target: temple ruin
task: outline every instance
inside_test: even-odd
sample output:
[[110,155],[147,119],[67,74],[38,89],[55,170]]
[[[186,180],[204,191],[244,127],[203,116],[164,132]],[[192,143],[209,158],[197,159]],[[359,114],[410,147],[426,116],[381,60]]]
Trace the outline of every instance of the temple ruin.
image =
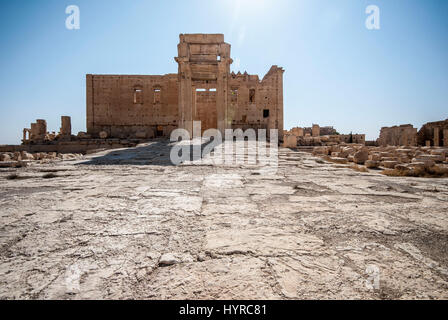
[[384,127],[381,129],[380,136],[377,142],[379,146],[417,146],[417,129],[410,124],[405,124],[407,125],[403,125],[391,127]]
[[135,146],[143,141],[159,137],[167,137],[177,128],[186,129],[193,138],[193,122],[200,122],[202,135],[207,129],[218,129],[224,137],[225,129],[267,129],[279,129],[279,137],[286,147],[294,148],[299,147],[328,146],[340,144],[356,144],[372,146],[424,146],[433,147],[448,146],[448,120],[428,123],[419,131],[410,124],[382,128],[378,141],[366,141],[366,134],[340,134],[331,126],[322,127],[317,124],[307,127],[297,127],[288,131],[284,131],[283,100],[283,69],[274,65],[261,80],[258,75],[229,72],[233,61],[231,57],[231,45],[224,41],[224,34],[181,34],[176,61],[178,65],[178,73],[162,75],[99,75],[87,74],[86,79],[86,87],[87,131],[72,135],[70,116],[61,117],[61,127],[58,133],[47,131],[47,124],[45,120],[38,120],[23,130],[23,146],[0,146],[0,152],[56,152],[83,153],[98,149],[110,149]]
[[417,135],[417,140],[420,145],[433,146],[437,147],[440,146],[448,147],[448,118],[447,120],[427,123],[421,128]]
[[128,138],[150,138],[168,136],[175,128],[184,128],[192,134],[193,121],[201,121],[203,132],[208,129],[218,129],[223,134],[226,129],[276,129],[283,132],[283,69],[274,65],[260,82],[259,75],[253,75],[230,72],[230,65],[234,62],[231,58],[231,45],[224,42],[224,34],[181,34],[176,60],[179,69],[177,74],[157,75],[87,75],[87,133],[93,137]]
[[446,120],[426,123],[419,131],[410,124],[391,127],[385,127],[381,129],[380,137],[377,141],[377,145],[382,146],[416,146],[439,147],[448,147],[448,119]]
[[284,146],[292,148],[307,146],[315,146],[332,145],[345,143],[349,144],[353,143],[360,144],[366,144],[366,134],[340,134],[334,127],[330,126],[321,127],[319,124],[313,124],[312,127],[295,127],[288,131],[284,131]]
[[224,137],[225,129],[266,129],[268,136],[270,129],[277,129],[283,133],[283,69],[273,65],[261,81],[258,75],[254,75],[230,72],[230,67],[233,62],[231,58],[231,45],[224,42],[224,34],[181,34],[178,46],[178,56],[174,58],[178,65],[178,73],[162,75],[99,75],[87,74],[86,82],[87,131],[72,135],[71,118],[66,116],[61,118],[61,128],[59,132],[47,132],[47,124],[45,120],[38,120],[23,130],[22,146],[0,146],[0,152],[40,152],[85,153],[92,150],[132,147],[144,141],[159,137],[169,137],[173,130],[184,127],[193,138],[193,122],[201,121],[201,134],[210,129],[218,129]]

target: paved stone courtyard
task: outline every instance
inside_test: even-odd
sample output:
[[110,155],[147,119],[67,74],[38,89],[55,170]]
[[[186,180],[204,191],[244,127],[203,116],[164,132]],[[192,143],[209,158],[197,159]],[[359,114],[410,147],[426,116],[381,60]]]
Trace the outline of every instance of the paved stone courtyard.
[[[383,176],[377,171],[361,173],[340,165],[325,162],[307,153],[284,149],[279,150],[279,168],[275,175],[266,174],[257,167],[246,165],[228,166],[184,164],[176,167],[169,163],[170,146],[165,141],[156,141],[130,149],[107,151],[87,156],[81,161],[69,161],[50,164],[36,164],[20,169],[0,169],[1,230],[0,235],[0,299],[330,299],[448,299],[448,179],[394,178]],[[380,271],[378,277],[365,272],[371,269]],[[379,280],[379,288],[368,289],[375,280]]]

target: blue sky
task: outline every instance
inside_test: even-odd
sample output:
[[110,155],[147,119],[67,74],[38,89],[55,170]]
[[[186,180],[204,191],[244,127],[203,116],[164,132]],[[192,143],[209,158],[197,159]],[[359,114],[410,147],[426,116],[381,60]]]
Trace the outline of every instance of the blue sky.
[[[285,129],[297,126],[309,126],[313,123],[335,126],[341,133],[366,133],[369,139],[376,139],[382,126],[411,123],[419,127],[424,123],[448,118],[448,0],[434,0],[219,0],[159,1],[151,0],[22,0],[8,1],[0,0],[0,144],[19,144],[23,128],[38,119],[47,119],[49,131],[59,131],[61,115],[72,116],[73,132],[85,131],[85,74],[156,74],[177,73],[175,60],[179,33],[224,33],[226,41],[232,45],[233,70],[263,76],[273,64],[285,67],[284,87]],[[81,30],[67,30],[65,8],[69,5],[78,5],[81,13]],[[380,8],[381,30],[369,30],[365,27],[366,7],[373,4]]]

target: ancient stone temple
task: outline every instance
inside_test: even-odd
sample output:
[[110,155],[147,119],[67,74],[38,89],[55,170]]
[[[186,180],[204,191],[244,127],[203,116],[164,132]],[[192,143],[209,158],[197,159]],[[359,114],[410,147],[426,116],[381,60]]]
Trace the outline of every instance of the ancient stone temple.
[[208,129],[219,129],[223,134],[225,129],[278,129],[281,134],[283,130],[283,69],[274,65],[262,80],[256,75],[230,73],[230,67],[233,62],[231,58],[231,45],[224,42],[224,34],[181,34],[178,49],[178,55],[175,59],[178,64],[178,74],[156,75],[87,75],[87,133],[93,137],[124,138],[150,138],[160,136],[168,136],[175,128],[186,128],[191,135],[194,121],[201,121],[203,132]]
[[376,141],[379,146],[417,146],[417,129],[412,126],[414,125],[408,124],[403,125],[390,127],[383,127],[381,130],[379,139]]
[[420,145],[434,146],[437,147],[443,146],[448,147],[448,118],[447,120],[426,123],[420,130],[417,138]]

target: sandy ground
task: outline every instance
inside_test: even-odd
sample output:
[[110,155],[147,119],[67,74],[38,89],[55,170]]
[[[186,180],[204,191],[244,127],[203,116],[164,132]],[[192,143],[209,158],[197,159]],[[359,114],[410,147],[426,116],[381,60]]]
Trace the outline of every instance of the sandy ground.
[[[407,299],[448,299],[448,179],[393,178],[382,176],[378,172],[360,173],[340,165],[325,163],[309,154],[280,148],[280,162],[277,174],[264,174],[259,168],[247,165],[229,166],[184,164],[176,167],[169,163],[169,145],[161,140],[133,149],[110,151],[89,156],[80,161],[41,165],[37,164],[21,169],[0,169],[0,228],[0,299],[11,299]],[[19,174],[17,179],[10,179],[12,174]]]

